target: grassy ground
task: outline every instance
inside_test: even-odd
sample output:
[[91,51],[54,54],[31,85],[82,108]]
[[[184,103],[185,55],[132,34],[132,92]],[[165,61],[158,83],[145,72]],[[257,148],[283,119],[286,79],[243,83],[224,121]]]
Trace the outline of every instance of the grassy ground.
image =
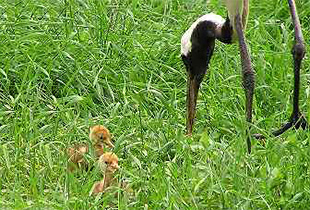
[[[215,0],[206,5],[205,1],[167,0],[89,0],[41,1],[28,0],[1,2],[0,11],[0,171],[0,209],[100,209],[106,207],[116,209],[309,209],[310,195],[310,132],[291,130],[278,138],[267,138],[265,146],[253,140],[253,154],[246,155],[245,133],[244,94],[241,84],[241,69],[237,45],[230,46],[217,43],[216,50],[199,95],[197,119],[193,138],[184,137],[185,126],[186,73],[180,58],[180,37],[195,19],[201,15],[213,11],[225,16],[225,9]],[[277,128],[289,118],[291,111],[293,79],[291,48],[293,43],[293,29],[286,1],[253,0],[247,33],[253,64],[257,74],[254,111],[254,132],[269,133],[272,129]],[[120,158],[121,169],[117,177],[129,179],[135,194],[134,198],[119,192],[117,198],[108,193],[98,198],[88,197],[91,185],[101,177],[96,171],[73,176],[66,171],[67,160],[64,151],[73,142],[88,142],[88,126],[99,123],[106,125],[114,135],[115,151]],[[310,121],[310,62],[308,53],[303,63],[301,79],[302,83],[300,105],[303,112]],[[300,0],[297,4],[308,51],[310,53],[310,1]]]

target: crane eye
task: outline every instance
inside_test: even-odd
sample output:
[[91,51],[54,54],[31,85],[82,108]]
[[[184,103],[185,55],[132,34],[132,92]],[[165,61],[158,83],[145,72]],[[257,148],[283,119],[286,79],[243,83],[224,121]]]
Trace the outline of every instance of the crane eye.
[[181,57],[183,62],[185,66],[187,71],[189,71],[190,65],[190,59],[186,56],[182,54]]
[[182,53],[181,57],[183,62],[187,67],[188,63],[188,58],[184,55]]

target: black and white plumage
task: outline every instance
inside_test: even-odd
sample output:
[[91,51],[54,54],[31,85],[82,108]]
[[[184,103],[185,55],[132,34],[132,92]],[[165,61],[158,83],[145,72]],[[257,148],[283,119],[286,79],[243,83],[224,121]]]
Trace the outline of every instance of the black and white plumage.
[[[211,58],[213,54],[216,40],[229,44],[238,41],[242,68],[242,77],[246,98],[246,118],[248,123],[247,136],[247,140],[248,152],[251,153],[251,141],[249,133],[252,121],[252,107],[255,84],[255,74],[251,64],[251,60],[245,38],[244,31],[246,27],[249,10],[249,0],[226,0],[225,4],[228,11],[228,15],[226,19],[213,13],[204,15],[197,19],[184,34],[181,39],[181,56],[186,68],[188,76],[187,93],[187,123],[186,127],[188,135],[192,135],[198,91],[201,83],[206,72]],[[294,109],[290,121],[284,125],[281,129],[273,132],[274,136],[280,135],[288,129],[293,126],[297,128],[301,127],[305,129],[307,125],[305,118],[300,114],[298,106],[299,86],[299,73],[301,61],[304,55],[304,43],[294,0],[288,0],[293,21],[295,28],[295,44],[293,48],[294,66],[295,77],[294,84],[294,98],[293,105]],[[255,138],[262,138],[262,135],[256,133]]]
[[233,37],[233,28],[230,23],[230,20],[227,16],[226,20],[220,16],[212,13],[201,16],[201,17],[196,20],[184,34],[181,40],[181,53],[182,59],[186,67],[188,74],[187,106],[188,114],[187,126],[188,134],[192,134],[192,129],[198,92],[199,87],[206,72],[215,47],[215,40],[217,39],[225,43],[232,43]]
[[[181,39],[181,54],[186,56],[191,52],[192,48],[192,41],[196,40],[192,40],[192,36],[199,31],[196,30],[199,30],[206,35],[215,39],[216,38],[226,43],[230,43],[231,42],[232,34],[232,26],[231,26],[229,18],[227,16],[226,22],[225,19],[220,16],[213,13],[211,13],[202,16],[196,20],[184,34]],[[201,41],[202,41],[206,38],[204,37],[203,36]],[[212,33],[210,34],[207,33]]]

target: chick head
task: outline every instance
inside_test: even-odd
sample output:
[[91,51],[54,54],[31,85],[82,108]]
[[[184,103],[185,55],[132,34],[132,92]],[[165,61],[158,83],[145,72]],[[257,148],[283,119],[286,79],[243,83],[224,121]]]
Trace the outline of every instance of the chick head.
[[89,137],[91,141],[95,144],[102,144],[102,143],[106,145],[110,148],[114,148],[114,144],[113,146],[111,139],[111,135],[108,129],[106,128],[102,125],[97,125],[90,127],[90,132]]
[[111,152],[107,152],[100,156],[98,163],[99,161],[99,165],[103,173],[104,172],[110,172],[114,173],[115,171],[119,169],[118,160],[118,159],[117,155]]

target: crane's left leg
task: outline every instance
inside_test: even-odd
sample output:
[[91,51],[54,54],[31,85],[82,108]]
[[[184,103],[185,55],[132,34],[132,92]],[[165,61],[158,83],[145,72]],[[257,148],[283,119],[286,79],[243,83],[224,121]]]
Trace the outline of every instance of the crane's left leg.
[[292,19],[294,25],[295,37],[295,43],[293,47],[292,51],[294,62],[294,82],[293,105],[293,112],[288,123],[284,124],[280,129],[273,132],[273,136],[277,136],[281,134],[287,130],[292,127],[294,127],[297,129],[301,127],[301,128],[305,129],[309,126],[304,116],[300,113],[299,108],[299,100],[300,78],[300,70],[302,59],[304,58],[305,52],[305,48],[304,41],[299,20],[296,8],[295,1],[296,0],[288,0],[288,2]]
[[253,97],[255,85],[255,74],[251,64],[251,59],[248,50],[243,29],[242,21],[241,16],[240,14],[237,14],[235,18],[235,25],[238,38],[239,42],[240,55],[242,68],[242,73],[243,85],[245,90],[246,100],[246,118],[248,123],[247,136],[247,141],[248,153],[251,153],[251,143],[250,132],[252,120],[252,109]]

